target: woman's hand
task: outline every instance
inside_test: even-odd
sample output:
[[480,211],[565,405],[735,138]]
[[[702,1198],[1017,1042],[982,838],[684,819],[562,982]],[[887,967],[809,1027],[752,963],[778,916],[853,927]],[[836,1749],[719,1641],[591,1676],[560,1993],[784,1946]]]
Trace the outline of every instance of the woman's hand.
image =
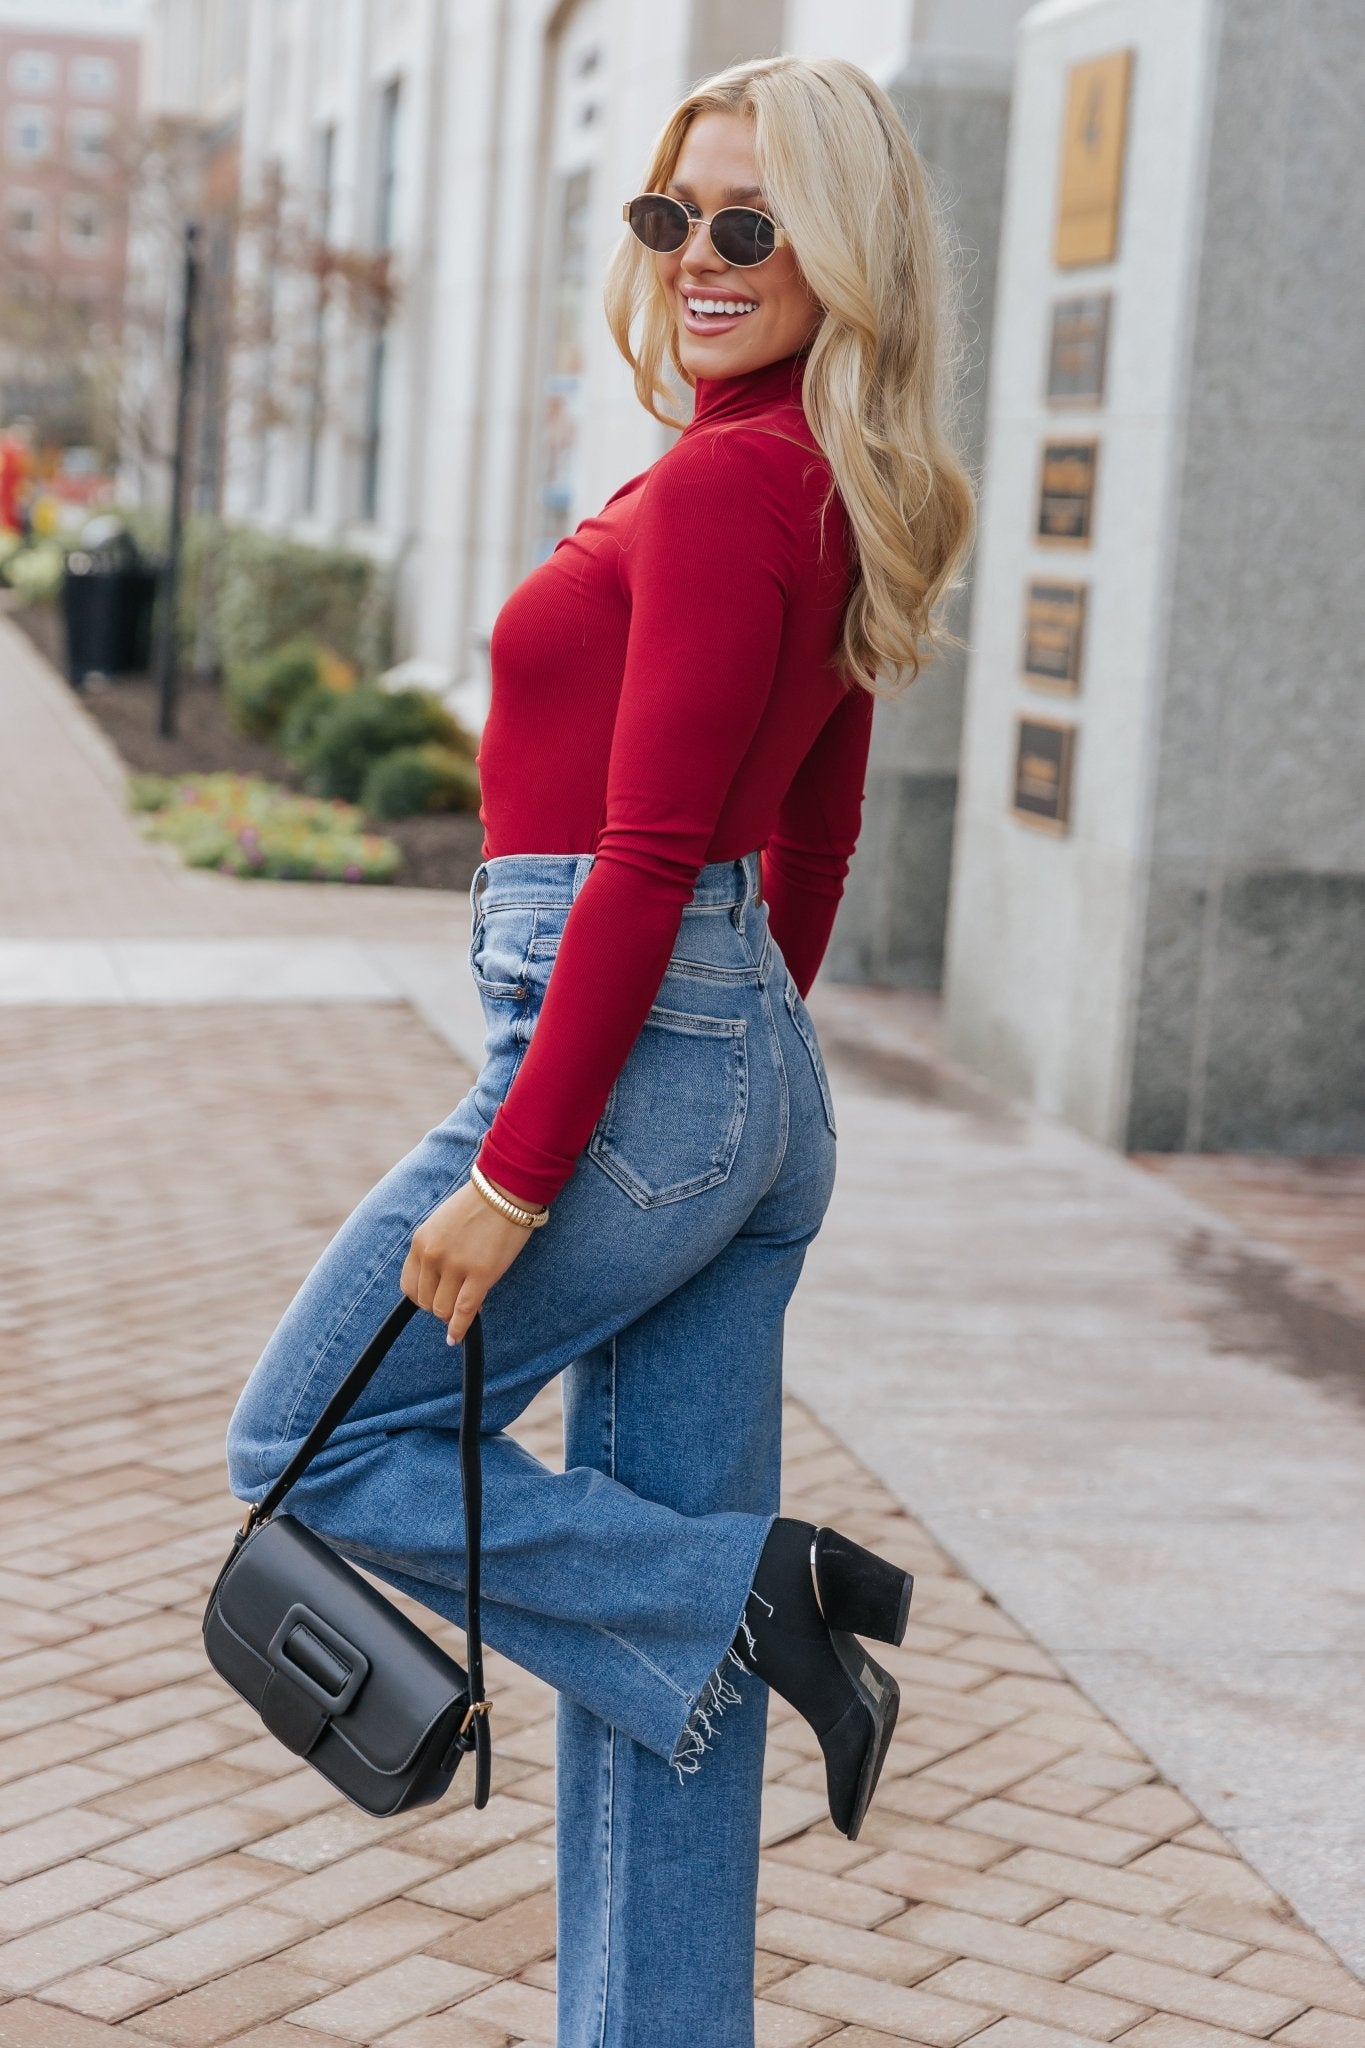
[[[398,1283],[403,1294],[447,1323],[449,1343],[461,1341],[488,1291],[515,1260],[532,1233],[531,1228],[504,1217],[470,1184],[465,1184],[438,1206],[416,1230]],[[519,1203],[522,1198],[498,1187]]]

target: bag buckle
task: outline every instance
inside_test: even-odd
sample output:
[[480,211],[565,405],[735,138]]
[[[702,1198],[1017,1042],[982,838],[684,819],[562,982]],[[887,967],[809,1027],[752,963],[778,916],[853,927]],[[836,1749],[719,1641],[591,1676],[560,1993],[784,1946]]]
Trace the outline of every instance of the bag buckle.
[[278,1625],[266,1652],[269,1662],[290,1682],[332,1716],[343,1713],[352,1702],[370,1671],[369,1661],[362,1651],[303,1602],[294,1602]]
[[468,1731],[475,1716],[480,1715],[488,1716],[491,1712],[491,1701],[486,1699],[471,1703],[460,1725],[459,1733],[462,1737]]

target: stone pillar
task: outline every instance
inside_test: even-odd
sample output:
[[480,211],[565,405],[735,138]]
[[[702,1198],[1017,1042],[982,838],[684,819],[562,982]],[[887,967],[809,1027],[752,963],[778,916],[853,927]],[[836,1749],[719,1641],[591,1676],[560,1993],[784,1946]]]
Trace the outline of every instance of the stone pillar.
[[[1016,78],[948,951],[946,1038],[949,1053],[1106,1143],[1130,1149],[1341,1151],[1365,1146],[1365,719],[1361,716],[1365,454],[1365,181],[1358,146],[1365,63],[1356,0],[1045,0],[1024,19]],[[1055,238],[1069,69],[1120,50],[1132,51],[1118,241],[1111,257],[1059,268]],[[1112,293],[1103,397],[1065,407],[1047,402],[1049,338],[1055,301]],[[1084,585],[1086,608],[1078,687],[1060,695],[1023,666],[1027,587]],[[1042,445],[1094,439],[1097,451],[1087,547],[1038,540]],[[1055,744],[1073,749],[1070,820],[1059,829],[1046,764]],[[1066,527],[1076,464],[1061,460],[1048,518]],[[1020,717],[1037,727],[1020,748]]]
[[[831,979],[937,989],[941,981],[961,738],[965,654],[952,649],[900,697],[877,705],[862,832],[824,970]],[[957,246],[963,310],[957,442],[970,469],[979,471],[985,423],[986,367],[990,359],[1015,26],[1023,0],[983,0],[947,8],[921,0],[914,10],[909,57],[888,86],[939,189]],[[948,623],[965,640],[972,594],[969,583],[957,595]]]

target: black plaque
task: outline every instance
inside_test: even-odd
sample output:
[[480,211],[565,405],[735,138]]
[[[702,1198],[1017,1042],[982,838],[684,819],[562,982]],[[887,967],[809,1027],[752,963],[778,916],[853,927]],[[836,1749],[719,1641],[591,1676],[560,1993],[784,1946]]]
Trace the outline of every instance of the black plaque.
[[1036,538],[1040,544],[1088,546],[1091,540],[1094,491],[1099,446],[1097,437],[1047,442],[1043,445],[1039,486]]
[[1012,807],[1015,816],[1057,834],[1067,833],[1070,824],[1073,762],[1076,728],[1069,724],[1023,716],[1018,719]]
[[1022,667],[1025,676],[1033,685],[1076,694],[1080,686],[1087,589],[1083,584],[1033,581],[1028,586]]
[[1098,406],[1103,402],[1105,374],[1112,294],[1105,292],[1055,301],[1053,305],[1046,398],[1050,403]]

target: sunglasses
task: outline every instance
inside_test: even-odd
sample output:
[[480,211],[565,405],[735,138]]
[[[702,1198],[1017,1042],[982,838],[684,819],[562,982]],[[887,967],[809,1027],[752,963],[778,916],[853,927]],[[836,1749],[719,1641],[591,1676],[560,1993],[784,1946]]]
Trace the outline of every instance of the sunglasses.
[[643,193],[623,205],[622,216],[640,242],[655,254],[673,253],[683,248],[696,227],[708,225],[714,250],[724,263],[741,268],[760,265],[789,240],[784,230],[766,213],[747,206],[730,206],[717,211],[708,221],[688,211],[682,202],[661,193]]

